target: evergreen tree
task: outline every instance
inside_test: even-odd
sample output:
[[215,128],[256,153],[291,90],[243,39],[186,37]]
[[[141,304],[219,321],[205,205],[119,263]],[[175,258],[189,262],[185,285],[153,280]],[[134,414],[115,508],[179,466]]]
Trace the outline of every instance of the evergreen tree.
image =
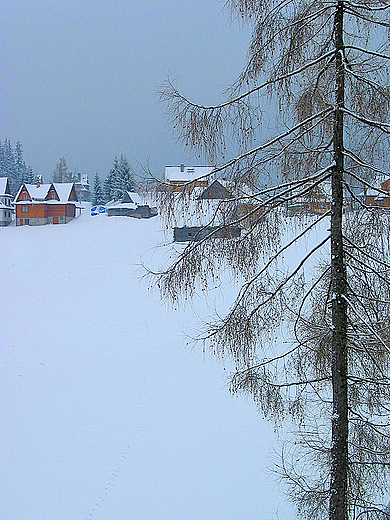
[[113,175],[110,170],[110,172],[104,181],[103,186],[103,192],[105,204],[113,200],[113,190],[112,186],[113,184]]
[[92,197],[92,201],[91,201],[93,205],[103,204],[104,202],[104,195],[103,190],[101,186],[100,176],[96,173],[94,179],[94,183]]
[[34,183],[37,177],[32,173],[32,169],[26,165],[23,159],[23,151],[22,144],[18,141],[13,149],[9,140],[5,139],[3,145],[0,141],[0,176],[4,176],[9,178],[11,191],[12,195],[16,193],[22,183]]
[[11,193],[15,195],[22,183],[35,183],[38,177],[33,172],[32,168],[26,165],[25,161],[23,159],[23,148],[21,143],[19,140],[13,149],[9,140],[5,139],[3,145],[0,140],[0,176],[9,177]]
[[134,171],[131,165],[124,155],[121,153],[119,160],[116,156],[113,161],[113,165],[104,183],[104,195],[106,202],[113,200],[117,201],[121,199],[127,191],[134,191],[135,187],[134,176]]
[[20,178],[19,176],[15,158],[10,141],[6,138],[3,145],[1,175],[9,178],[11,193],[15,194],[20,185]]
[[26,183],[33,183],[36,181],[36,177],[33,173],[31,168],[27,167],[23,159],[23,150],[22,145],[20,141],[18,141],[15,146],[15,153],[14,151],[16,169],[18,178],[18,182],[21,184]]
[[38,180],[39,177],[35,174],[34,173],[31,167],[25,167],[25,169],[23,171],[21,179],[21,184],[27,183],[30,184],[35,184]]

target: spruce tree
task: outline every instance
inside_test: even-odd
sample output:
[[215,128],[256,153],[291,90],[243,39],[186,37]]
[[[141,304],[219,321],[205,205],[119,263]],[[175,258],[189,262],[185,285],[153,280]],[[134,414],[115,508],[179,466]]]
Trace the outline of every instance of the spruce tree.
[[7,139],[5,139],[3,147],[4,154],[3,175],[8,177],[10,182],[10,188],[12,193],[15,194],[20,185],[20,180],[19,173],[17,167],[15,158],[10,141]]
[[92,196],[92,204],[95,205],[103,204],[104,202],[104,196],[99,175],[96,173],[94,178],[94,182]]
[[110,172],[104,181],[103,185],[103,189],[104,199],[105,203],[111,202],[113,199],[113,190],[112,186],[113,180],[113,174]]
[[104,183],[104,195],[106,201],[113,200],[117,201],[121,199],[127,191],[134,191],[135,187],[134,175],[134,171],[131,165],[124,155],[122,153],[119,158],[115,157],[113,163],[111,170]]
[[9,139],[5,139],[4,144],[0,143],[0,176],[4,176],[9,178],[11,192],[14,196],[22,183],[36,183],[37,177],[33,172],[31,167],[27,166],[23,158],[23,148],[21,143],[19,140],[13,149]]

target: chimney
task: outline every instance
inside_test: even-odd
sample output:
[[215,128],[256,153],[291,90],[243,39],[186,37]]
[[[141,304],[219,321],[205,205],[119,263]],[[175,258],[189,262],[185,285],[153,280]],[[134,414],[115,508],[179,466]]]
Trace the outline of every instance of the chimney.
[[180,170],[183,174],[184,171],[184,167],[185,168],[184,164],[181,164],[180,169]]

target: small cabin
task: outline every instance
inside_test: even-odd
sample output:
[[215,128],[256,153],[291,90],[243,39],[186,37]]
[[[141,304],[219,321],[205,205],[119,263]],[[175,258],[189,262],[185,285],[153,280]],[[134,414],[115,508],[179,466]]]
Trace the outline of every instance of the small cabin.
[[152,208],[148,205],[143,203],[139,195],[135,192],[129,192],[125,192],[125,193],[120,201],[113,201],[107,204],[106,207],[107,216],[124,216],[136,218],[149,218],[157,215],[157,211],[156,208]]

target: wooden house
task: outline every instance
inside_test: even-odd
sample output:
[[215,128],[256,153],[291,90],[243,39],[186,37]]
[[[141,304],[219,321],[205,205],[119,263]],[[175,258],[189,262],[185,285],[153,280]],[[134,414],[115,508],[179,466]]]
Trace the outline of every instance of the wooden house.
[[139,218],[149,218],[157,215],[157,210],[142,202],[140,196],[135,192],[126,192],[120,201],[113,201],[107,204],[106,207],[107,216],[125,216]]
[[321,185],[314,185],[311,187],[309,183],[304,186],[305,194],[296,198],[291,202],[288,203],[287,209],[287,213],[289,216],[316,215],[320,215],[329,211],[331,207],[331,186],[330,182],[326,182]]
[[14,210],[12,202],[12,197],[10,187],[9,179],[6,177],[0,177],[0,228],[9,225],[12,220],[12,217]]
[[165,182],[169,185],[171,190],[175,192],[179,192],[186,188],[191,194],[194,188],[207,188],[211,181],[211,175],[210,175],[214,168],[210,166],[186,166],[183,163],[179,166],[166,166],[164,177]]
[[[381,208],[390,208],[390,178],[381,183],[381,188],[382,191],[378,191],[374,189],[370,189],[365,196],[365,202],[366,206]],[[384,191],[388,193],[388,195],[382,192]]]
[[[219,204],[221,200],[232,199],[233,195],[225,186],[223,181],[215,180],[211,180],[207,187],[193,187],[191,200],[183,207],[175,212],[175,217],[174,221],[176,225],[173,229],[173,237],[175,242],[199,241],[208,236],[214,239],[227,239],[238,238],[241,233],[241,227],[229,224],[229,213],[233,209],[229,206]],[[176,195],[180,200],[180,194]]]
[[39,183],[35,184],[23,184],[19,190],[15,198],[16,216],[16,226],[27,225],[64,224],[73,219],[76,215],[76,204],[78,201],[74,185],[73,183],[62,183],[42,184]]

